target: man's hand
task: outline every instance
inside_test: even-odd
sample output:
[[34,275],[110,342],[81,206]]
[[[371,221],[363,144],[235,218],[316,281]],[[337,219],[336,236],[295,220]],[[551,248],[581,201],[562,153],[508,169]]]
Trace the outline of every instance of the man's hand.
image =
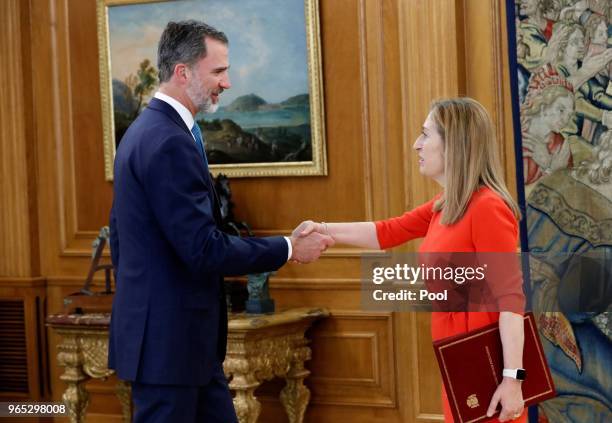
[[295,235],[297,230],[297,228],[290,238],[292,245],[292,252],[291,261],[299,263],[310,263],[318,259],[323,251],[334,244],[334,240],[329,236],[320,234],[315,232],[313,233]]
[[502,408],[499,418],[499,422],[511,421],[521,416],[524,410],[524,404],[521,387],[521,381],[515,379],[504,377],[494,394],[487,412],[487,416],[490,417],[494,414],[498,404],[501,402]]
[[330,235],[325,232],[323,224],[308,220],[304,221],[297,226],[292,233],[292,237],[303,237],[308,235],[313,232],[317,232],[321,234]]

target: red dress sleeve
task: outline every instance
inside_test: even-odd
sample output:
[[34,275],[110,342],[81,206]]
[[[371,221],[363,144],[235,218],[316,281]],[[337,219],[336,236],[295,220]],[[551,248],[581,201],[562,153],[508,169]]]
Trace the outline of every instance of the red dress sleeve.
[[511,210],[501,197],[494,195],[484,197],[480,198],[474,206],[472,214],[472,239],[476,252],[516,252],[518,241],[518,223],[514,215]]
[[474,205],[472,220],[472,238],[476,252],[481,260],[488,265],[487,278],[491,292],[496,301],[499,311],[510,311],[521,314],[524,312],[525,300],[522,284],[522,273],[519,258],[517,254],[518,232],[518,222],[508,205],[499,196],[487,196]]
[[375,222],[378,241],[381,249],[388,249],[402,244],[413,239],[424,237],[426,234],[433,215],[433,207],[436,197],[428,202],[410,211],[405,213],[401,216]]

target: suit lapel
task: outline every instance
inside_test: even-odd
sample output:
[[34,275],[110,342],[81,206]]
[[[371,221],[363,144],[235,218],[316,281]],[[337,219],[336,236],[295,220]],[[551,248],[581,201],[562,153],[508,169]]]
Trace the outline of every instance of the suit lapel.
[[166,115],[186,133],[189,137],[193,137],[190,128],[188,128],[183,120],[175,109],[169,104],[164,101],[160,100],[156,98],[152,98],[147,107],[163,113]]
[[[188,128],[183,120],[176,110],[169,104],[154,97],[149,103],[148,108],[164,113],[167,116],[176,124],[191,138],[193,138],[190,128]],[[221,223],[220,202],[208,169],[203,166],[203,170],[206,175],[204,178],[213,194],[213,214],[216,222],[219,226]]]

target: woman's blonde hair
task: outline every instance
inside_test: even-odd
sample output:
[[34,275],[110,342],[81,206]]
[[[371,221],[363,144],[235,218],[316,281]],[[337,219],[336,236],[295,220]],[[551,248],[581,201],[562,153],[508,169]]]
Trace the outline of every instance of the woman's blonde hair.
[[519,207],[511,196],[505,184],[492,121],[488,113],[482,105],[472,98],[464,97],[460,98],[443,99],[432,102],[431,115],[444,144],[445,189],[443,195],[434,203],[434,211],[442,211],[441,223],[447,225],[455,224],[464,214],[472,196],[481,186],[486,186],[501,196],[518,220],[520,216]]

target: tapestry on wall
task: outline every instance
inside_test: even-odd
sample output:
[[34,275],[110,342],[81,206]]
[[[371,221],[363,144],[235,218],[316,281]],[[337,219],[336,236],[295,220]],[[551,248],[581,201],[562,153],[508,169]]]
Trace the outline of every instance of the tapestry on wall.
[[[541,404],[538,409],[539,422],[612,422],[612,332],[610,287],[612,276],[612,82],[612,56],[610,23],[612,0],[507,0],[507,10],[509,19],[511,67],[516,77],[513,81],[515,120],[519,190],[526,217],[522,222],[523,250],[529,250],[530,281],[532,308],[537,311],[539,330],[559,396]],[[585,270],[582,258],[592,256],[597,267]],[[588,307],[576,306],[576,302],[585,303],[579,294],[589,293]]]

